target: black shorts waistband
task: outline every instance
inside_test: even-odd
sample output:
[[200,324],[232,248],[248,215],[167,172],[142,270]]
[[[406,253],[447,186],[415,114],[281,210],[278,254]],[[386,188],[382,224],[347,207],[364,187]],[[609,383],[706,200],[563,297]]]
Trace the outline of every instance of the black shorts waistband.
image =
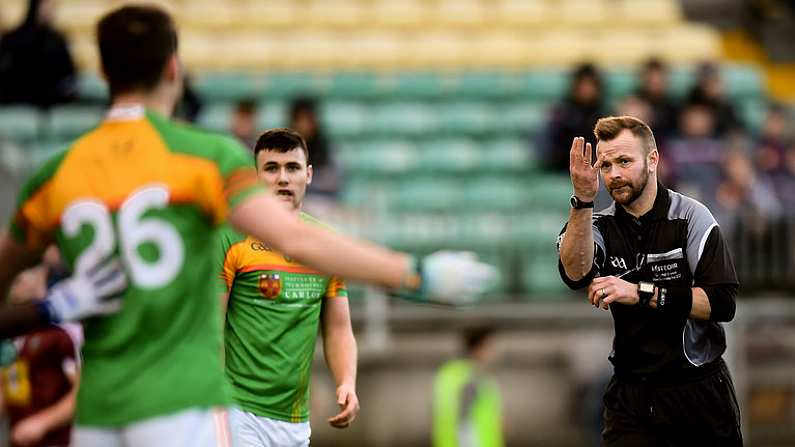
[[614,376],[619,382],[642,384],[646,383],[651,384],[678,384],[698,381],[714,375],[718,373],[725,367],[725,363],[721,357],[711,362],[697,367],[663,371],[648,374],[626,373],[622,373],[617,368],[614,372]]

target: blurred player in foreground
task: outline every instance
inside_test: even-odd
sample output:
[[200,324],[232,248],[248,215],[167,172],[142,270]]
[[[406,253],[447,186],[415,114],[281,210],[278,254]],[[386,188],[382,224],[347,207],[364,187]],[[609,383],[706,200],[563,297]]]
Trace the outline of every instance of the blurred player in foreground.
[[[2,359],[0,366],[0,389],[3,402],[0,406],[10,417],[10,447],[69,447],[77,389],[79,360],[78,355],[82,332],[78,324],[69,323],[65,325],[55,325],[35,331],[5,343],[7,357]],[[46,293],[48,278],[57,275],[58,250],[49,250],[45,262],[18,275],[10,294],[11,303],[22,303],[40,300]]]
[[434,381],[434,410],[433,447],[502,447],[504,443],[503,436],[501,400],[499,389],[489,369],[497,359],[493,344],[494,331],[490,328],[475,328],[466,332],[463,338],[467,355],[464,359],[452,360],[441,367]]
[[[223,276],[228,292],[225,330],[226,372],[232,386],[236,408],[231,411],[233,437],[243,446],[308,447],[311,432],[309,421],[309,387],[318,327],[322,330],[325,357],[336,383],[336,393],[341,412],[328,420],[336,428],[349,427],[360,407],[356,391],[356,343],[352,331],[346,288],[341,278],[326,276],[302,265],[253,238],[230,231],[222,236],[223,254]],[[301,211],[303,199],[313,174],[306,143],[300,135],[288,129],[274,129],[261,134],[255,146],[255,162],[259,178],[286,207],[306,222],[317,225],[323,225]]]
[[102,312],[109,315],[85,320],[84,365],[78,394],[74,446],[212,446],[229,443],[225,414],[214,409],[230,404],[222,362],[222,344],[217,290],[206,282],[218,269],[212,262],[218,249],[215,231],[227,220],[237,229],[253,236],[288,256],[328,274],[402,290],[421,300],[431,298],[447,302],[474,299],[494,276],[494,269],[462,253],[436,253],[416,263],[410,256],[336,234],[315,225],[305,224],[260,186],[246,150],[230,137],[208,133],[168,120],[182,90],[183,71],[177,55],[177,34],[173,21],[164,11],[152,6],[123,6],[100,19],[97,32],[103,74],[108,82],[113,105],[103,122],[43,165],[23,186],[10,232],[0,239],[0,298],[4,298],[15,275],[37,261],[46,245],[55,241],[74,275],[53,287],[41,305],[7,307],[0,312],[0,337],[50,322],[79,319]]

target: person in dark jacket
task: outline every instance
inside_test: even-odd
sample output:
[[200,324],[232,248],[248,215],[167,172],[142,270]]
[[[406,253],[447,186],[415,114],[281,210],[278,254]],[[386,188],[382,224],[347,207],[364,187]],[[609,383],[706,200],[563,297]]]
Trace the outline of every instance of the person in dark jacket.
[[67,102],[77,98],[75,68],[65,37],[53,27],[56,0],[30,0],[27,14],[21,25],[7,33],[0,41],[0,103],[9,104],[30,104],[43,108],[47,108],[55,104]]

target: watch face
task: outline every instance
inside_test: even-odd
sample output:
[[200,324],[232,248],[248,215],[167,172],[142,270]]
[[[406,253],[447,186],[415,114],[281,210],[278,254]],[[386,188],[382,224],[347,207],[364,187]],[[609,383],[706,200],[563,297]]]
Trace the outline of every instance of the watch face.
[[571,196],[570,201],[571,207],[574,208],[578,208],[579,202],[579,201],[576,196]]
[[639,284],[639,288],[641,292],[646,293],[653,293],[654,289],[654,285],[651,283],[642,282],[640,283]]

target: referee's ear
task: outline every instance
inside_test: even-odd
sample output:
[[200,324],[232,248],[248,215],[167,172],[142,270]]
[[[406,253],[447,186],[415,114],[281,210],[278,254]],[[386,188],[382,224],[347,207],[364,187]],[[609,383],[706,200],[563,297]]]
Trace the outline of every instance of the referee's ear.
[[659,152],[656,148],[652,148],[647,157],[647,162],[649,173],[656,173],[659,162]]

